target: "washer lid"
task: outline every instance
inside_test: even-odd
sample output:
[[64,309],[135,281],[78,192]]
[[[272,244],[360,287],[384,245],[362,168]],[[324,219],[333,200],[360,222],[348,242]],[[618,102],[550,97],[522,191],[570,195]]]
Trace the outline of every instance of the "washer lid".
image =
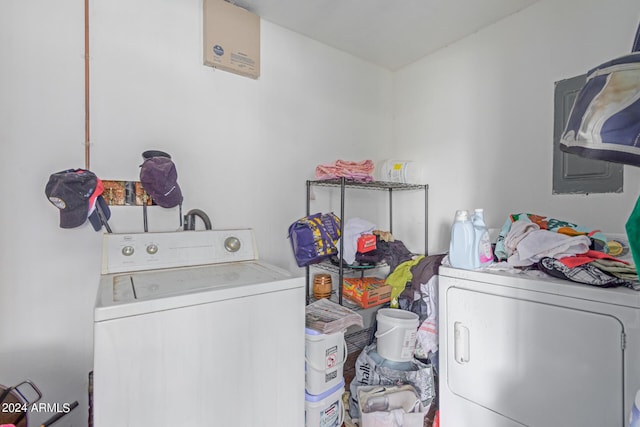
[[283,275],[275,270],[266,268],[264,265],[251,262],[232,263],[204,266],[197,268],[185,268],[143,272],[131,274],[117,275],[113,276],[113,303],[159,298],[195,292],[201,292],[228,287],[234,287],[282,279]]
[[292,279],[288,272],[271,265],[257,261],[244,261],[231,263],[148,271],[133,273],[103,275],[100,282],[94,316],[96,321],[141,314],[199,304],[207,303],[296,287],[304,286],[303,278]]

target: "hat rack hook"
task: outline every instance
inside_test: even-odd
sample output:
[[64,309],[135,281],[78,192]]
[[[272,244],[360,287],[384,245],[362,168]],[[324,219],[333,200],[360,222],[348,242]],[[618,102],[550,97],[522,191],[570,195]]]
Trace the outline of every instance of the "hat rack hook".
[[89,80],[90,76],[89,51],[89,0],[84,0],[84,24],[85,28],[84,37],[85,38],[84,57],[85,85],[85,141],[84,145],[85,151],[85,169],[90,170],[90,101]]

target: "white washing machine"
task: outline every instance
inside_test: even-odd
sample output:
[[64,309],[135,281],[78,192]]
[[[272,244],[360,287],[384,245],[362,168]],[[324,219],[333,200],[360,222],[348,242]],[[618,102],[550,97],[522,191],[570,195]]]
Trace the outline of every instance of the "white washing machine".
[[626,427],[636,392],[640,387],[640,293],[627,288],[605,289],[558,279],[527,277],[501,272],[470,271],[441,266],[439,273],[439,299],[440,361],[439,396],[441,427],[505,427],[524,426],[557,427]]
[[299,427],[304,425],[304,387],[305,309],[304,278],[292,278],[288,272],[259,261],[252,231],[244,229],[130,234],[105,234],[103,253],[103,268],[94,313],[94,352],[93,423],[95,427],[188,426]]

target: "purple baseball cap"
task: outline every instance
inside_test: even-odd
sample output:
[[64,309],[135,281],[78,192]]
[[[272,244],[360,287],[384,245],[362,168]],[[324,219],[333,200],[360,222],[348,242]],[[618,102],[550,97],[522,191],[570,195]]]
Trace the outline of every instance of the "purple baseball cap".
[[157,205],[167,208],[172,208],[182,203],[183,199],[182,193],[177,181],[177,173],[175,165],[169,157],[148,157],[141,166],[140,175],[140,181],[145,191],[150,195]]
[[87,219],[92,199],[98,184],[98,179],[95,174],[87,170],[81,169],[71,169],[51,174],[45,189],[45,193],[49,201],[60,210],[60,228],[73,228],[84,224]]

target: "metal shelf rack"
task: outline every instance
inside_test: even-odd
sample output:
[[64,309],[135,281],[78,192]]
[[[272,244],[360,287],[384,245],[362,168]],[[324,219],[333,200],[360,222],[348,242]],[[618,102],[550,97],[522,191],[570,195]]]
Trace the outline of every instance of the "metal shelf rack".
[[[424,212],[425,216],[424,231],[424,255],[427,255],[428,249],[428,190],[429,186],[426,184],[413,184],[379,181],[371,181],[367,182],[348,180],[345,178],[324,180],[306,180],[306,214],[310,216],[311,200],[311,187],[335,187],[340,188],[340,228],[341,236],[344,236],[344,228],[345,220],[344,216],[345,196],[346,189],[355,189],[368,190],[387,191],[389,200],[389,230],[393,235],[393,193],[399,191],[413,191],[420,190],[424,192]],[[360,270],[363,275],[362,269],[354,269],[344,264],[341,256],[339,256],[339,265],[335,266],[329,262],[323,262],[312,266],[330,271],[338,274],[338,303],[342,305],[343,301],[342,283],[345,269],[356,272]],[[310,301],[310,270],[311,266],[306,266],[306,299],[307,305]],[[343,239],[340,239],[339,250],[339,254],[343,254]]]

